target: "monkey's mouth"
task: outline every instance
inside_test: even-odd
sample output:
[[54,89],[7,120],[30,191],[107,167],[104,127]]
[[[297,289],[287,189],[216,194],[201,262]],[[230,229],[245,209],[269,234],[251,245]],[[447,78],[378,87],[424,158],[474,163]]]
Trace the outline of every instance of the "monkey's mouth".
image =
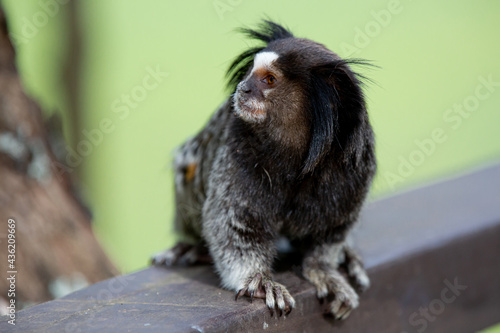
[[264,103],[253,98],[245,98],[241,96],[237,93],[234,97],[233,106],[236,114],[242,118],[247,121],[255,122],[259,122],[265,119],[266,114],[265,109]]

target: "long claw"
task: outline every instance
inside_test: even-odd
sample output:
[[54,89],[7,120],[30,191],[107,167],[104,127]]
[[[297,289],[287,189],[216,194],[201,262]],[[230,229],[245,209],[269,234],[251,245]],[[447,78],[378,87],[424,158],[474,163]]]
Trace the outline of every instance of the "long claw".
[[274,312],[273,308],[269,308],[271,316],[272,318],[274,316]]
[[239,297],[243,295],[245,292],[245,288],[240,289],[236,294],[235,297],[235,301],[237,301]]
[[235,301],[237,301],[239,297],[246,294],[252,303],[254,298],[265,298],[266,304],[270,311],[271,316],[274,316],[275,312],[280,317],[284,315],[286,316],[291,312],[295,305],[295,301],[288,291],[286,287],[274,281],[266,274],[257,273],[255,276],[249,278],[245,283],[242,289],[238,290],[235,296]]

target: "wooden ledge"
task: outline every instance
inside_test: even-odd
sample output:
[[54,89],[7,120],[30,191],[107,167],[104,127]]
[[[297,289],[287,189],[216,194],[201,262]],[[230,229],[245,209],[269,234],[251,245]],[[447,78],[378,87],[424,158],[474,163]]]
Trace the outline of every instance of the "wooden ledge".
[[323,307],[316,298],[314,288],[292,272],[278,273],[275,278],[289,287],[297,302],[297,308],[287,317],[271,317],[263,301],[258,299],[251,304],[246,297],[234,302],[234,293],[218,288],[219,281],[210,266],[170,269],[151,267],[138,272],[101,282],[63,298],[35,306],[18,312],[15,328],[7,323],[6,317],[1,318],[0,331],[47,332],[263,332],[318,332],[330,330],[341,332],[471,332],[493,325],[500,320],[500,164],[460,177],[435,184],[371,203],[363,210],[362,222],[356,237],[372,281],[372,287],[361,297],[361,305],[344,323],[322,316]]

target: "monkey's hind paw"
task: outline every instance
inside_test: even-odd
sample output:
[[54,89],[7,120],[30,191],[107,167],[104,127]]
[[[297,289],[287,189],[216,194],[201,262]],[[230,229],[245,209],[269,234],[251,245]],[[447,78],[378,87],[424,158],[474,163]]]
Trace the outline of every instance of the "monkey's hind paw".
[[237,300],[239,296],[245,295],[250,296],[252,302],[254,297],[260,298],[264,298],[272,316],[275,308],[277,306],[280,317],[284,312],[285,316],[289,314],[295,306],[295,301],[285,286],[272,280],[272,279],[268,274],[258,273],[254,276],[249,278],[242,289],[241,289],[236,293],[235,300]]
[[344,248],[345,260],[342,265],[345,269],[347,273],[352,284],[358,292],[364,292],[369,288],[370,284],[370,280],[364,267],[363,263],[361,259],[355,252],[352,248],[347,246]]
[[179,241],[173,248],[160,252],[156,254],[152,257],[151,261],[153,265],[157,265],[174,266],[174,265],[185,266],[192,265],[198,263],[210,263],[212,259],[208,253],[208,250],[202,245],[192,245],[180,242]]
[[346,290],[338,290],[335,294],[335,299],[331,302],[329,306],[328,313],[333,315],[335,319],[342,320],[346,319],[354,309],[358,307],[359,303],[358,297],[356,294]]
[[319,269],[310,269],[305,276],[312,284],[316,286],[318,298],[322,299],[326,298],[331,294],[334,298],[328,306],[327,313],[333,315],[334,319],[343,320],[347,318],[353,310],[359,306],[359,298],[356,292],[339,272],[335,270],[330,270],[326,271]]

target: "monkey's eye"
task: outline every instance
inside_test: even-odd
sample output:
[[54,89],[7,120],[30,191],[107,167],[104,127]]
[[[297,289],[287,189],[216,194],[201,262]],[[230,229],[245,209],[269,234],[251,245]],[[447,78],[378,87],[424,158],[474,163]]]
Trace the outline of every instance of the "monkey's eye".
[[275,82],[276,84],[277,79],[272,75],[267,75],[264,79],[265,83],[266,83],[270,86],[274,84]]

